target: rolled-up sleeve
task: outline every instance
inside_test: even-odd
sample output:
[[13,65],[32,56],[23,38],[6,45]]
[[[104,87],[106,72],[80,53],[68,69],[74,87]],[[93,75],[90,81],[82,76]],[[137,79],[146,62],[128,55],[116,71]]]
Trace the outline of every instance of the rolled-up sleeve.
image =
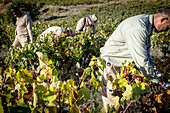
[[153,83],[158,83],[160,80],[156,74],[154,69],[150,62],[150,58],[151,58],[150,54],[147,53],[150,52],[147,48],[148,47],[146,43],[147,38],[149,38],[149,36],[147,36],[147,34],[145,30],[137,29],[130,29],[128,30],[127,30],[126,34],[125,39],[127,43],[128,49],[129,49],[133,59],[135,63],[138,68],[142,73],[145,77]]

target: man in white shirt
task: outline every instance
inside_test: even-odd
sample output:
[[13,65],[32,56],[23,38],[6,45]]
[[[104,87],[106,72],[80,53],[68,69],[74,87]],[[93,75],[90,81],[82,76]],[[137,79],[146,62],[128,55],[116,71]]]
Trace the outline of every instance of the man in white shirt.
[[[153,27],[157,32],[165,31],[169,30],[170,26],[170,10],[169,8],[165,8],[165,9],[155,14],[147,15],[149,14],[144,14],[135,16],[128,18],[120,23],[120,24],[105,43],[104,47],[100,48],[101,55],[100,56],[106,63],[106,67],[103,74],[104,75],[101,79],[103,82],[103,89],[102,91],[103,95],[102,97],[104,106],[106,107],[108,103],[111,107],[114,103],[112,99],[115,96],[112,96],[114,90],[111,83],[112,82],[116,79],[116,71],[120,72],[120,67],[122,66],[122,62],[125,60],[129,62],[134,62],[136,66],[145,77],[153,83],[161,85],[164,89],[168,88],[169,84],[163,81],[159,78],[160,73],[155,71],[154,66],[154,62],[150,54],[151,41],[150,37],[152,34]],[[111,80],[107,80],[108,77],[112,77],[112,81]]]
[[32,29],[32,22],[31,17],[27,14],[23,12],[20,11],[19,8],[15,7],[11,9],[11,11],[16,18],[17,19],[16,24],[17,26],[15,32],[15,39],[13,43],[13,46],[17,48],[20,47],[24,47],[26,43],[32,42],[33,38]]
[[78,23],[76,27],[76,31],[79,32],[88,32],[88,27],[90,27],[90,32],[91,34],[96,33],[96,27],[98,24],[98,16],[95,14],[91,15],[87,16],[89,17],[81,18],[78,22]]
[[51,34],[50,33],[55,37],[59,37],[63,34],[61,33],[65,33],[69,36],[74,37],[75,35],[75,31],[73,30],[66,30],[63,28],[57,26],[54,26],[47,28],[44,32],[40,34],[40,39],[42,42],[47,35],[47,34]]

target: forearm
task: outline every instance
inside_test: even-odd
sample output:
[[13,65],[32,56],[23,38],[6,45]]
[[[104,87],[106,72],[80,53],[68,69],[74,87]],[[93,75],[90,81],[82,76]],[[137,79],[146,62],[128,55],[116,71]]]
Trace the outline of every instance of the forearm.
[[34,40],[33,39],[33,37],[32,30],[28,30],[28,33],[30,41]]
[[32,26],[32,24],[30,23],[28,23],[27,28],[28,33],[30,41],[34,40],[33,39]]
[[30,17],[28,15],[25,21],[26,23],[27,32],[29,36],[30,41],[34,40],[33,39],[32,26],[32,21]]

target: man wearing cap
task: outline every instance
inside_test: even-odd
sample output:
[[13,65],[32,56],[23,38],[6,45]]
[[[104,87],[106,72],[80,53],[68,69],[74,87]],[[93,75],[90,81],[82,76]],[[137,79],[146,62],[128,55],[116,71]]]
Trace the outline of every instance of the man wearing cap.
[[15,39],[13,43],[13,46],[17,48],[20,47],[24,47],[26,43],[32,42],[33,38],[32,29],[32,22],[31,17],[27,14],[23,12],[20,11],[19,8],[14,7],[14,8],[11,9],[12,14],[16,17],[17,21],[16,22],[17,27],[16,25],[15,35]]
[[90,32],[91,34],[96,33],[96,27],[98,24],[97,20],[98,22],[98,18],[96,14],[92,14],[94,15],[89,15],[88,17],[82,18],[78,21],[78,23],[76,27],[76,31],[79,32],[88,32],[88,27],[90,27]]
[[[116,71],[120,73],[120,67],[122,66],[122,62],[125,60],[129,62],[134,62],[136,66],[140,71],[146,78],[147,79],[151,81],[151,83],[158,84],[163,88],[165,89],[169,87],[169,82],[168,84],[167,80],[162,80],[160,76],[164,76],[162,74],[154,70],[154,62],[150,54],[151,41],[150,37],[152,34],[153,27],[154,28],[156,32],[166,31],[169,30],[170,26],[170,8],[166,8],[161,11],[155,14],[147,15],[149,14],[144,14],[135,16],[128,18],[122,22],[120,24],[110,37],[106,42],[104,46],[105,47],[100,48],[101,55],[100,56],[106,64],[106,68],[104,69],[104,73],[101,73],[104,75],[101,79],[103,83],[102,95],[103,105],[106,107],[108,103],[110,106],[114,105],[114,101],[111,99],[115,96],[111,95],[114,93],[114,89],[112,86],[112,84],[116,78]],[[109,77],[113,79],[107,80],[107,79]],[[99,61],[97,65],[100,65]]]
[[40,39],[42,42],[47,35],[48,34],[53,33],[51,34],[55,37],[59,37],[63,34],[61,33],[65,33],[69,36],[74,37],[75,35],[75,31],[73,30],[66,30],[63,28],[57,26],[54,26],[47,28],[44,32],[40,34]]

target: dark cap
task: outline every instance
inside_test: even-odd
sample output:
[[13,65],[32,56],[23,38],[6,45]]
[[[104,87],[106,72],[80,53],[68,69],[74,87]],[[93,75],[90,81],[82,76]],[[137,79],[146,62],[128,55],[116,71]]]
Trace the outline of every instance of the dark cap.
[[16,12],[20,11],[19,8],[15,7],[13,7],[12,9],[11,7],[11,12]]

